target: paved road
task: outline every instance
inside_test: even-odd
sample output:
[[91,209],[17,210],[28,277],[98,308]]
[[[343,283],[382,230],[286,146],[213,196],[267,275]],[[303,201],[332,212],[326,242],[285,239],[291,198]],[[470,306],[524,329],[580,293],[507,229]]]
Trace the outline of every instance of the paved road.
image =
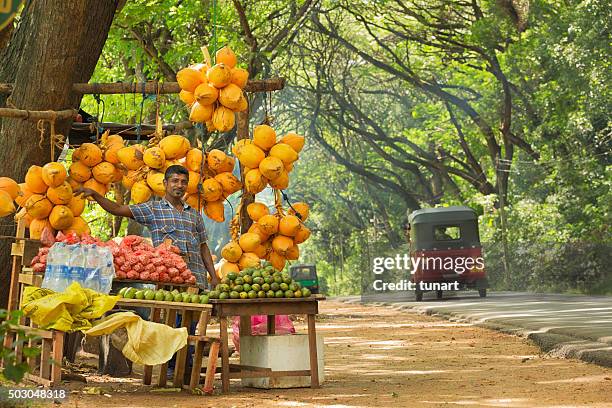
[[[526,336],[532,340],[544,350],[560,356],[577,358],[612,368],[612,297],[504,292],[491,293],[485,298],[479,298],[476,292],[449,293],[448,299],[436,300],[431,294],[422,302],[415,302],[412,294],[380,295],[363,299],[368,303],[380,303],[402,310],[410,309],[423,313],[440,315],[453,320],[460,320],[503,331]],[[349,303],[362,302],[362,297],[339,298]]]

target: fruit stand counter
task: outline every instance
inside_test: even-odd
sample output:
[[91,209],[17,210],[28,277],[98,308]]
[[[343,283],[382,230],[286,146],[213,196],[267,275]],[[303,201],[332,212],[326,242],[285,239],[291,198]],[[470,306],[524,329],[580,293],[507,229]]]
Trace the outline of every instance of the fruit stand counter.
[[[311,388],[319,388],[318,367],[316,340],[315,317],[318,312],[318,301],[326,299],[320,295],[314,295],[309,297],[299,298],[273,298],[210,300],[213,307],[212,314],[219,317],[220,324],[222,370],[221,375],[223,392],[229,392],[230,378],[251,378],[297,376],[311,376]],[[251,321],[250,316],[257,315],[268,315],[268,335],[275,333],[275,315],[301,314],[307,316],[310,370],[292,371],[273,371],[267,368],[233,365],[230,368],[228,346],[227,317],[240,316],[240,336],[251,336]]]

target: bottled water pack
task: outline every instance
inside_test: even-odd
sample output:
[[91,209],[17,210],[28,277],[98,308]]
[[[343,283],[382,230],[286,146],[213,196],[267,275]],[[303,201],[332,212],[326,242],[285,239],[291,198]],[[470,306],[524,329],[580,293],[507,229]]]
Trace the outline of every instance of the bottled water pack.
[[113,258],[110,248],[93,245],[76,244],[72,245],[57,241],[50,249],[47,258],[47,263],[42,287],[58,292],[64,291],[71,283],[76,281],[83,287],[92,289],[100,293],[108,294],[111,289],[112,281],[115,276]]

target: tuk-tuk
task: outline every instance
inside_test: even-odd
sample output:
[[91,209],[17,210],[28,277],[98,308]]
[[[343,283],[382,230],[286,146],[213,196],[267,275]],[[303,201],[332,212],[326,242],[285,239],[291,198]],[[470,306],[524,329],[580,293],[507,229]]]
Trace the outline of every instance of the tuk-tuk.
[[307,288],[314,294],[319,294],[319,284],[317,275],[316,270],[316,266],[311,264],[303,264],[301,265],[294,265],[290,266],[290,277],[297,282],[303,287]]
[[[480,297],[485,297],[488,284],[482,256],[482,249],[479,237],[478,218],[474,210],[464,206],[452,206],[439,208],[428,208],[415,211],[411,213],[408,219],[410,255],[413,263],[417,260],[418,264],[411,279],[415,286],[415,296],[417,301],[422,301],[424,291],[436,290],[438,300],[442,297],[443,290],[437,288],[448,287],[450,283],[454,285],[453,289],[477,289]],[[431,285],[431,283],[438,283],[447,285]]]

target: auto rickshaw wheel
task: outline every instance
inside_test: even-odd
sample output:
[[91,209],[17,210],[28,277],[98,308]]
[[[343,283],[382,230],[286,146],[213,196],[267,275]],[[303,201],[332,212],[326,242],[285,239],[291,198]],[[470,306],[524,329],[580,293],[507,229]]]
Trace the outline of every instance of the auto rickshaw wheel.
[[483,289],[478,289],[479,295],[482,298],[486,297],[487,293],[487,289],[485,288],[481,288]]
[[443,295],[443,291],[442,290],[438,290],[437,289],[436,294],[437,299],[442,299]]

